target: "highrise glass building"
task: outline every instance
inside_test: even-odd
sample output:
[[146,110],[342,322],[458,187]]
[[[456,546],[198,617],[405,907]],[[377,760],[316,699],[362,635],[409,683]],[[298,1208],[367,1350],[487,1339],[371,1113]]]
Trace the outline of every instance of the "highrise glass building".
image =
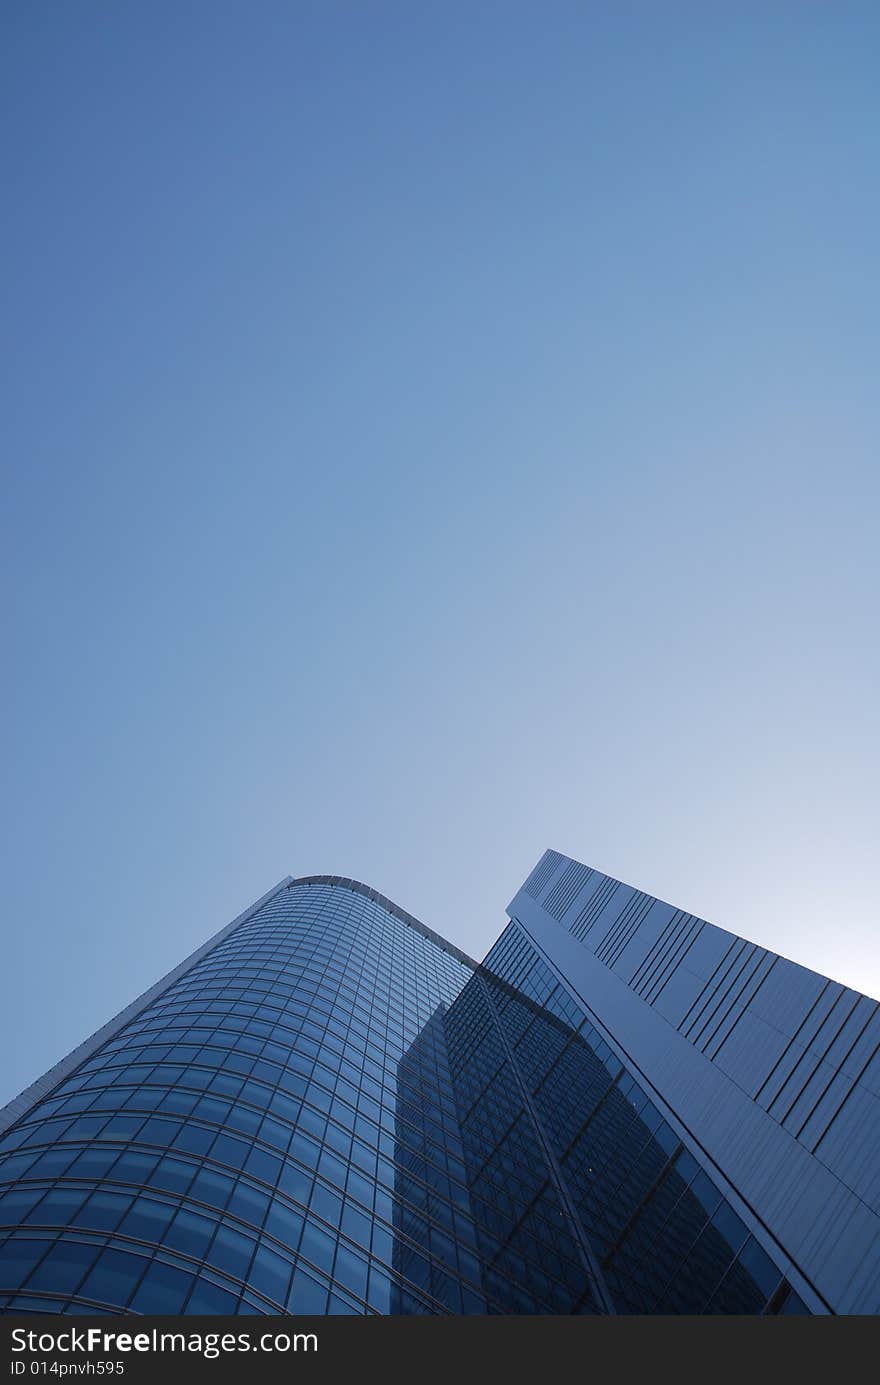
[[0,1112],[0,1312],[322,1314],[877,1313],[880,1309],[880,1020],[878,1003],[549,850],[509,906],[510,922],[480,965],[374,890],[339,877],[287,878]]

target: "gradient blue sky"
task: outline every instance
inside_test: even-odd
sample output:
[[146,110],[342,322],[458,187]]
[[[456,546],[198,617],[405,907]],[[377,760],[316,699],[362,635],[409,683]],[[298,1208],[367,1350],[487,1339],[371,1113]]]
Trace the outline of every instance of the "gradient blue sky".
[[338,872],[368,881],[475,955],[484,952],[503,923],[503,907],[548,844],[874,994],[880,994],[878,655],[880,6],[870,3],[493,2],[5,3],[1,17],[5,221],[4,862],[1,1101],[16,1091],[286,873]]

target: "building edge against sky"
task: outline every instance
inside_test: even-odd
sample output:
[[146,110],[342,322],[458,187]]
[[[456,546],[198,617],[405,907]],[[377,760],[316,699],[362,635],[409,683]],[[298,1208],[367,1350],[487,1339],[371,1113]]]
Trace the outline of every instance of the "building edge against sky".
[[880,1020],[878,1003],[550,850],[509,905],[510,922],[481,967],[373,889],[342,877],[286,878],[0,1111],[0,1256],[0,1311],[378,1312],[880,1312]]

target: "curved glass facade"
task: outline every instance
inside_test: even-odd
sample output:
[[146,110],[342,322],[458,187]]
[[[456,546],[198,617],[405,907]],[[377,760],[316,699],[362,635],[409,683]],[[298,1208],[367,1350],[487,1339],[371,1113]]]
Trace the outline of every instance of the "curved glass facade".
[[365,887],[328,880],[291,883],[233,928],[16,1121],[0,1141],[0,1312],[83,1313],[525,1313],[806,1311],[774,1261],[729,1207],[692,1150],[686,1149],[513,922],[480,968]]

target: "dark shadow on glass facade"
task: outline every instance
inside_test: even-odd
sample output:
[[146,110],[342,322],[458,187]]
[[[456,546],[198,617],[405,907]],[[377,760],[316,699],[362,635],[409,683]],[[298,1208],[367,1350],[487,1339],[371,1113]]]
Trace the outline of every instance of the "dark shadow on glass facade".
[[[560,1313],[766,1313],[807,1311],[778,1266],[750,1233],[706,1173],[512,924],[448,1009],[439,1007],[401,1062],[396,1194],[401,1235],[395,1266],[455,1312]],[[422,1249],[445,1246],[447,1264],[465,1232],[471,1299],[463,1308],[460,1287]],[[446,1164],[443,1151],[454,1151],[454,1164]]]
[[512,922],[485,959],[495,1007],[569,1197],[565,1204],[572,1212],[577,1230],[593,1250],[612,1310],[622,1313],[730,1313],[801,1312],[806,1309],[768,1253],[749,1232],[692,1153],[688,1151],[638,1084]]

